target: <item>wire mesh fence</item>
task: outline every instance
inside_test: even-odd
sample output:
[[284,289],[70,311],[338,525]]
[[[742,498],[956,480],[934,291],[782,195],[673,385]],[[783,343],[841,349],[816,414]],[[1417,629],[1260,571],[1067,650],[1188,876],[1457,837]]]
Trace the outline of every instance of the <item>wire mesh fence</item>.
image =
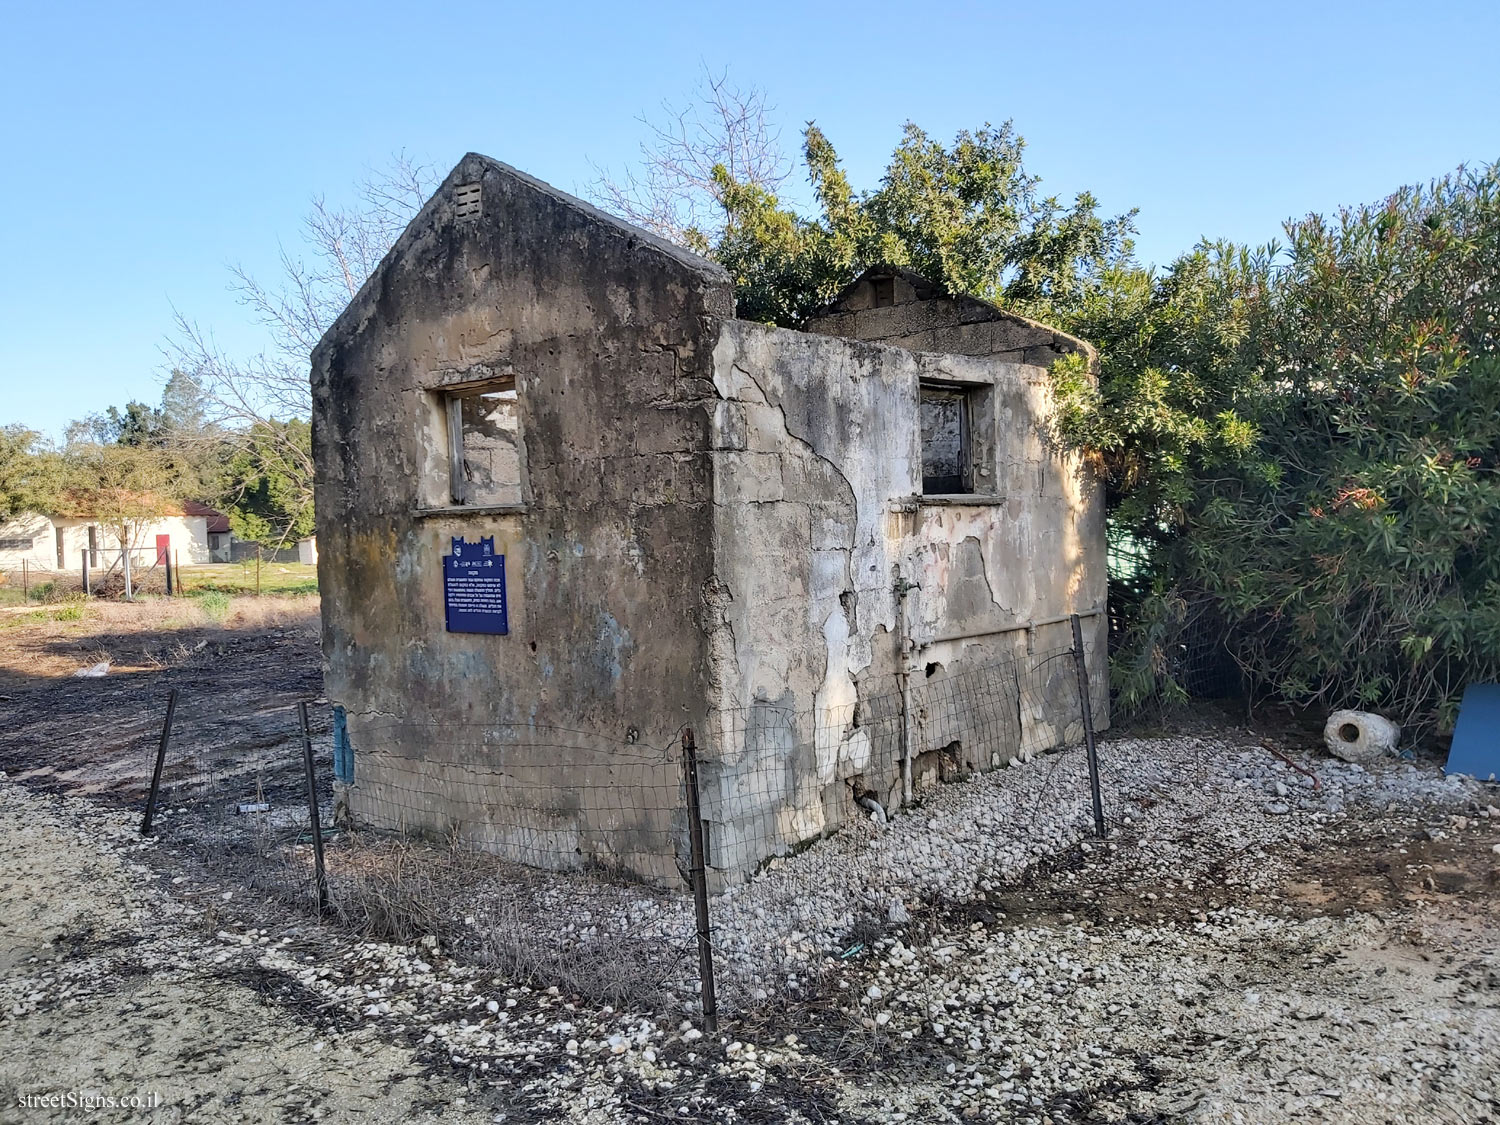
[[883,823],[939,784],[1085,740],[1092,749],[1091,709],[1109,706],[1102,679],[1087,673],[1096,657],[1077,631],[1075,645],[945,671],[934,666],[895,676],[885,690],[854,689],[846,701],[795,709],[761,701],[712,713],[697,726],[656,742],[542,725],[429,720],[390,714],[346,715],[322,702],[274,700],[246,718],[254,737],[173,744],[168,714],[159,746],[160,778],[148,815],[152,830],[248,888],[288,904],[328,914],[361,933],[403,941],[436,932],[460,934],[469,954],[516,977],[565,983],[579,991],[622,1001],[698,991],[705,1023],[713,1020],[711,895],[743,882],[774,857],[787,855],[861,817]]
[[27,601],[46,603],[73,599],[83,595],[107,598],[175,593],[178,585],[176,564],[165,561],[152,549],[130,551],[130,564],[127,570],[122,552],[118,550],[91,552],[92,560],[85,568],[81,558],[71,559],[65,567],[41,567],[30,563],[0,566],[0,588]]
[[[158,755],[159,780],[148,799],[143,829],[178,847],[246,887],[292,904],[318,906],[311,805],[302,744],[299,705],[306,706],[306,700],[268,700],[251,711],[234,716],[203,715],[213,701],[189,696],[178,702],[175,689],[167,706],[160,742],[152,748]],[[308,734],[313,753],[313,787],[321,825],[331,824],[333,787],[330,712],[326,704],[308,707]],[[171,738],[172,726],[197,719],[195,738]]]
[[[868,692],[852,703],[799,710],[759,702],[712,716],[701,754],[701,796],[709,867],[728,879],[744,878],[770,857],[786,854],[858,817],[887,818],[934,786],[1085,740],[1077,652],[1070,648],[1010,656],[953,672],[914,673],[886,692]],[[1108,709],[1101,681],[1094,680],[1091,701],[1102,715]]]
[[1205,701],[1238,708],[1249,704],[1252,689],[1228,645],[1229,631],[1211,603],[1175,597],[1137,596],[1116,598],[1112,594],[1109,611],[1109,663],[1114,714],[1119,720],[1159,721]]
[[442,837],[458,835],[465,843],[529,866],[557,870],[579,870],[659,882],[681,881],[676,858],[685,823],[680,741],[658,747],[553,725],[434,721],[350,716],[351,735],[359,755],[348,797],[359,822],[382,830]]

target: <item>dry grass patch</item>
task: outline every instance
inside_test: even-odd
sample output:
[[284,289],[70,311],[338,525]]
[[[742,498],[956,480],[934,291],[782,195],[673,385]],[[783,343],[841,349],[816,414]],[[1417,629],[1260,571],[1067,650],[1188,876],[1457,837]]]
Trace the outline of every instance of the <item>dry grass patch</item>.
[[[565,887],[567,898],[588,897],[587,888],[597,888],[605,898],[618,889],[594,875],[542,872],[518,865],[453,838],[442,843],[371,833],[348,833],[325,849],[332,911],[339,925],[364,938],[408,944],[433,935],[458,956],[491,969],[511,982],[539,987],[556,986],[573,996],[635,1009],[658,1008],[685,989],[696,990],[696,964],[691,947],[633,935],[627,926],[591,925],[571,928],[549,897]],[[292,895],[303,899],[311,878],[307,856],[287,854],[287,886]]]

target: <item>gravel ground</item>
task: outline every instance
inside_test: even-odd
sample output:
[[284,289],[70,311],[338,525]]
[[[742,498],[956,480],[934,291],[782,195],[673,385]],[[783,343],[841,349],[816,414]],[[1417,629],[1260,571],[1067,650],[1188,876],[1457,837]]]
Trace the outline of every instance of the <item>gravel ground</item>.
[[[726,1021],[721,1038],[701,1036],[692,999],[690,904],[682,897],[564,877],[470,884],[442,934],[402,945],[357,940],[233,888],[134,836],[131,820],[84,801],[0,785],[0,857],[6,861],[0,1037],[16,1045],[0,1062],[0,1093],[56,1088],[106,1079],[161,1091],[181,1120],[417,1117],[438,1112],[492,1121],[1035,1122],[1500,1122],[1500,796],[1494,788],[1395,761],[1368,770],[1299,753],[1320,784],[1287,767],[1247,732],[1115,741],[1101,747],[1110,838],[1093,840],[1082,752],[1071,750],[939,789],[885,827],[859,823],[715,897],[712,911]],[[572,985],[524,984],[474,953],[548,950]],[[640,949],[661,950],[658,963],[643,967]]]

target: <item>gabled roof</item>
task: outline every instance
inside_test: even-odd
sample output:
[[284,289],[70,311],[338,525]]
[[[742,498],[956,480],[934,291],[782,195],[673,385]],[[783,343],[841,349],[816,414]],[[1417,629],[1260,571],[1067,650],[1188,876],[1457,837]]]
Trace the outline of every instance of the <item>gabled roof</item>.
[[[677,266],[696,273],[709,285],[732,287],[732,278],[722,266],[640,227],[631,224],[494,158],[471,152],[464,155],[415,216],[340,315],[333,322],[313,350],[317,352],[352,329],[380,289],[385,274],[405,255],[415,240],[436,222],[437,212],[450,203],[458,186],[470,184],[490,176],[500,177],[574,211],[597,224],[609,228]],[[486,210],[482,221],[499,222],[500,215]]]
[[[141,517],[145,523],[157,518],[176,517],[205,517],[207,532],[215,534],[228,533],[230,529],[228,515],[208,505],[194,500],[176,501],[163,497],[158,493],[131,494],[131,498],[140,501],[142,511],[154,511],[156,515]],[[70,504],[66,496],[49,510],[30,513],[50,520],[94,520],[99,517],[90,508],[75,501]]]
[[971,295],[951,293],[943,284],[906,267],[888,264],[878,264],[869,267],[839,291],[832,300],[807,317],[807,324],[845,312],[847,303],[862,284],[875,279],[899,278],[911,285],[918,301],[943,300],[951,303],[958,314],[956,322],[965,324],[989,321],[1006,321],[1031,328],[1055,337],[1062,350],[1075,350],[1089,357],[1092,364],[1098,354],[1088,342],[1048,325]]
[[229,521],[227,515],[205,504],[191,500],[186,500],[181,503],[181,514],[188,516],[199,516],[206,517],[207,521],[206,529],[208,533],[217,534],[226,533],[230,531]]
[[867,268],[838,292],[828,303],[810,314],[809,319],[814,319],[840,311],[840,307],[862,283],[870,280],[894,277],[900,278],[911,284],[919,300],[926,300],[943,298],[963,303],[970,303],[999,312],[998,307],[974,297],[952,294],[939,282],[906,267],[887,264],[877,264]]

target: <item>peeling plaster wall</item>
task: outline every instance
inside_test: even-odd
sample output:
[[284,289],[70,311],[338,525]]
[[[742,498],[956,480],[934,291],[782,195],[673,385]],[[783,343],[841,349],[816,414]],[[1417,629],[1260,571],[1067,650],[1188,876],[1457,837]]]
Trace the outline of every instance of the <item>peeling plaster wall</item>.
[[[1038,426],[1051,406],[1044,369],[983,357],[931,355],[735,321],[725,324],[712,360],[717,402],[711,432],[715,574],[707,617],[716,715],[704,815],[711,821],[715,864],[746,869],[764,856],[767,840],[785,846],[831,830],[854,812],[851,778],[891,807],[902,800],[899,674],[914,675],[906,737],[913,757],[947,746],[967,704],[941,700],[927,690],[923,668],[934,661],[950,675],[1026,650],[1028,633],[992,631],[1104,606],[1105,580],[1102,498],[1072,460],[1047,449]],[[986,387],[993,416],[993,500],[939,501],[921,496],[918,387],[923,378]],[[1061,680],[1017,725],[1045,745],[1080,736],[1075,681]],[[1103,618],[1085,623],[1093,650],[1092,701],[1101,725],[1108,720]],[[991,768],[1013,753],[1018,739],[961,748],[968,768]],[[1038,628],[1030,639],[1039,651],[1072,643],[1068,624]],[[920,585],[897,601],[897,574]],[[934,641],[955,634],[980,634],[963,640]]]
[[[1066,663],[1005,729],[988,700],[955,690],[952,678],[1026,649],[1067,646],[1068,625],[1003,630],[1104,604],[1104,517],[1096,488],[1044,445],[1038,426],[1050,408],[1044,368],[990,355],[936,354],[734,321],[730,279],[720,269],[494,161],[470,154],[435,194],[313,354],[314,451],[327,696],[346,710],[355,766],[348,807],[356,820],[379,827],[452,832],[530,864],[619,866],[649,877],[675,880],[685,827],[677,765],[660,752],[686,723],[698,729],[711,863],[742,874],[768,855],[835,828],[852,814],[855,786],[891,807],[904,800],[903,761],[921,783],[936,753],[960,754],[963,768],[991,768],[1028,746],[1078,737],[1076,686]],[[450,498],[446,394],[515,384],[520,503],[455,508]],[[906,348],[996,349],[999,330],[1048,335],[1010,348],[1016,360],[1069,339],[976,302],[907,301],[905,310],[862,308],[855,292],[840,312],[854,335],[904,331]],[[919,381],[969,386],[983,422],[970,437],[977,498],[922,498]],[[507,560],[509,636],[445,631],[442,560],[453,536],[491,537]],[[1090,619],[1096,715],[1107,715],[1103,616]],[[918,584],[898,598],[896,579]]]
[[[714,394],[710,353],[720,322],[733,313],[729,280],[718,267],[622,225],[500,163],[472,155],[460,163],[314,352],[312,377],[319,559],[327,695],[346,709],[356,764],[350,811],[364,824],[457,832],[486,846],[536,864],[601,862],[674,879],[673,842],[681,829],[676,768],[626,764],[632,728],[643,750],[672,742],[681,725],[704,720],[709,661],[699,593],[711,579],[711,468],[705,456]],[[446,509],[448,458],[440,387],[507,376],[516,380],[526,503],[517,510]],[[455,535],[492,536],[506,557],[511,634],[502,636],[445,632],[441,560]],[[480,184],[482,213],[461,216],[455,189]]]

